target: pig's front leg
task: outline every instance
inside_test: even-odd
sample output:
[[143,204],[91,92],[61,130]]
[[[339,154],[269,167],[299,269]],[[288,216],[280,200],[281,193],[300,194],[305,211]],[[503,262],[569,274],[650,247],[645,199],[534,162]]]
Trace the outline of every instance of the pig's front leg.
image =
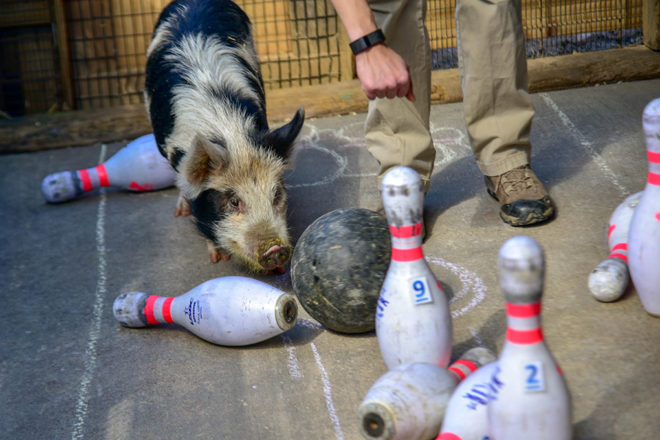
[[231,257],[229,254],[226,254],[218,249],[215,245],[213,241],[207,239],[207,246],[209,253],[210,261],[213,263],[218,263],[220,260],[225,261],[229,261]]
[[180,192],[178,198],[175,212],[175,216],[189,216],[191,213],[189,204],[184,196],[182,192]]

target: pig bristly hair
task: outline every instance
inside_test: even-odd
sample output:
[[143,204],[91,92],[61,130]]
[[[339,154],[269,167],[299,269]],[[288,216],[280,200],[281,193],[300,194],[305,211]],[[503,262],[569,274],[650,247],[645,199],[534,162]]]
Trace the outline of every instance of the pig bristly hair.
[[[281,139],[292,133],[269,132],[265,108],[265,95],[257,57],[252,40],[249,20],[243,11],[231,2],[222,0],[207,2],[191,0],[170,4],[162,13],[151,44],[148,49],[148,74],[145,89],[145,100],[158,146],[179,173],[178,186],[191,199],[198,196],[205,188],[202,176],[207,177],[241,162],[254,163],[264,161],[277,168],[283,167],[293,139]],[[205,140],[207,157],[190,154],[199,151],[194,143]],[[199,166],[206,166],[207,170],[199,170]],[[169,112],[161,110],[169,107]]]
[[304,122],[304,110],[300,108],[290,122],[274,130],[269,129],[266,114],[265,93],[248,17],[238,6],[229,0],[175,0],[166,7],[159,18],[148,52],[145,87],[145,103],[159,149],[177,171],[177,185],[200,231],[209,241],[212,261],[216,250],[221,250],[223,255],[236,255],[250,268],[256,271],[280,267],[288,261],[291,247],[286,222],[286,195],[283,179],[288,154]]

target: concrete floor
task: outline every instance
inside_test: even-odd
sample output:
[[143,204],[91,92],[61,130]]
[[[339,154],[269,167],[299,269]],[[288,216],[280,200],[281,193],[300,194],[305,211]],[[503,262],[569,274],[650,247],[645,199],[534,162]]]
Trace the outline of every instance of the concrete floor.
[[[175,326],[135,330],[121,327],[112,316],[112,302],[119,293],[134,290],[169,296],[178,295],[209,279],[229,275],[250,275],[232,261],[210,265],[205,245],[189,220],[172,217],[178,192],[174,189],[140,194],[109,190],[102,194],[59,205],[45,204],[40,192],[40,180],[50,172],[91,167],[113,155],[123,143],[0,156],[0,282],[3,305],[0,312],[0,439],[197,439],[359,439],[356,409],[371,384],[386,371],[374,333],[350,336],[327,331],[301,309],[297,325],[287,333],[251,347],[229,348],[212,345]],[[606,255],[606,226],[610,214],[625,197],[644,188],[647,166],[640,116],[645,105],[660,94],[660,79],[533,95],[537,112],[533,129],[533,166],[558,205],[558,217],[544,226],[521,229],[500,222],[497,205],[486,193],[467,142],[460,103],[433,107],[432,130],[438,152],[436,168],[425,208],[431,233],[423,248],[433,272],[453,295],[454,357],[479,344],[500,352],[507,322],[497,278],[496,257],[500,246],[510,237],[522,233],[534,237],[545,247],[547,262],[543,315],[545,338],[564,372],[573,398],[574,439],[656,439],[660,430],[660,320],[645,313],[633,288],[617,303],[598,303],[587,290],[587,276]],[[290,225],[295,239],[321,214],[340,207],[376,207],[378,200],[376,165],[366,150],[362,132],[363,114],[306,121],[294,168],[288,175]],[[292,292],[290,276],[284,275],[258,277],[281,289]]]

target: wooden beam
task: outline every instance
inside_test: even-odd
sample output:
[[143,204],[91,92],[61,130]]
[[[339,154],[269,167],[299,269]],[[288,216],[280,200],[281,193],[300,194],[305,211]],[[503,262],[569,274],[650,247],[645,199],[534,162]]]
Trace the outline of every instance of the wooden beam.
[[[0,153],[20,152],[130,140],[151,131],[143,105],[139,104],[114,108],[67,112],[48,115],[36,115],[0,121]],[[642,46],[529,60],[528,65],[531,92],[538,92],[589,86],[616,82],[660,78],[660,54]],[[299,106],[304,106],[307,118],[327,117],[367,111],[368,102],[357,80],[338,83],[273,90],[269,91],[267,97],[268,117],[273,124],[289,120]],[[437,104],[462,101],[462,95],[457,68],[432,72],[432,103]]]
[[644,44],[649,48],[656,51],[660,50],[660,0],[643,0],[643,14],[642,18],[643,22],[643,32]]

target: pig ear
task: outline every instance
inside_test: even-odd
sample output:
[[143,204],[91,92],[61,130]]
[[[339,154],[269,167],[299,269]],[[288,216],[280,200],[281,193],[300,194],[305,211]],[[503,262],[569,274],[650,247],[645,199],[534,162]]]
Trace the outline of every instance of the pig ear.
[[189,182],[194,185],[201,185],[209,176],[219,174],[227,162],[227,151],[223,146],[210,141],[202,136],[198,135],[193,140],[189,156],[187,159],[184,171]]
[[295,139],[298,135],[303,125],[305,116],[303,107],[300,107],[290,122],[274,130],[269,131],[264,135],[263,140],[264,145],[273,149],[283,158],[287,157]]

